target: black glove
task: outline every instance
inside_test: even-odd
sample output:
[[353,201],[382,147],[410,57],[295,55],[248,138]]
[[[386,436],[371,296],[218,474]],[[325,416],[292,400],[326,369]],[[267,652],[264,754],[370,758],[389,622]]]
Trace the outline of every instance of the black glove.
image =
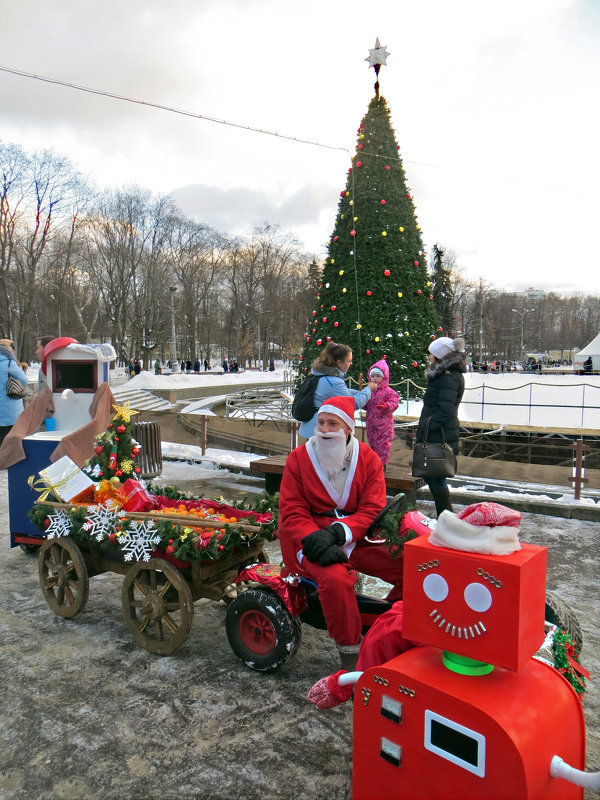
[[318,560],[318,564],[325,567],[337,563],[343,563],[348,562],[348,557],[339,545],[330,545]]
[[312,563],[321,563],[320,559],[327,549],[333,545],[345,543],[345,532],[343,526],[339,523],[333,523],[333,524],[309,534],[301,540],[303,548],[303,553]]

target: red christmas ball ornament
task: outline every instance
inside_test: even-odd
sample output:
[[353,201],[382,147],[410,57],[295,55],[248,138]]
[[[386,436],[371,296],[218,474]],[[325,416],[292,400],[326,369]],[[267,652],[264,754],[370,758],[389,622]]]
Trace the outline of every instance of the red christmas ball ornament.
[[339,322],[335,321],[337,322],[334,322],[334,327],[338,327],[339,326]]
[[418,365],[416,361],[413,361],[413,367],[415,367],[415,369]]
[[350,235],[352,236],[356,236],[356,230],[352,229],[354,230],[351,230]]
[[417,294],[420,295],[422,294],[422,292],[419,288],[419,290],[417,290]]
[[388,165],[386,165],[385,168],[386,171],[389,171],[390,170],[390,166]]
[[433,296],[431,293],[429,296],[430,301],[431,300],[433,300]]
[[419,262],[415,260],[414,262],[414,266],[416,267],[419,266]]
[[303,360],[303,356],[300,356],[299,360],[302,361]]
[[431,335],[431,339],[434,340],[435,340],[436,336],[435,338],[435,335]]
[[387,355],[385,353],[383,357],[385,361],[387,359]]
[[114,427],[113,426],[112,423],[109,423],[107,427],[110,429]]
[[324,317],[323,319],[323,323],[326,323],[327,321],[327,317]]
[[113,544],[117,542],[118,538],[116,532],[111,532],[108,538],[110,543],[111,542]]
[[360,161],[358,161],[356,165],[357,167],[361,167],[362,166],[362,162]]
[[166,554],[170,555],[174,555],[176,551],[176,550],[172,544],[167,545],[167,546],[165,550]]
[[322,340],[320,339],[317,340],[317,345],[321,346],[320,345],[322,344]]
[[329,336],[327,336],[327,340],[328,342],[331,341],[331,337]]
[[358,147],[358,149],[363,149],[363,145],[361,144],[359,144]]
[[126,431],[126,427],[123,425],[119,425],[117,428],[117,432],[120,433],[122,433]]
[[140,474],[141,472],[141,468],[139,467],[135,467],[134,471],[136,474]]
[[98,474],[98,477],[103,477],[104,474],[101,470]]
[[117,436],[115,436],[114,440],[115,442],[119,442],[119,437]]
[[312,329],[312,333],[316,333],[316,329]]
[[408,192],[407,194],[407,198],[410,199],[411,199],[411,196]]
[[333,239],[333,241],[337,242],[339,238],[338,236],[334,236]]
[[391,274],[389,269],[386,269],[384,272],[384,276],[389,277],[390,275]]
[[132,449],[132,453],[135,457],[140,451],[140,448],[137,446]]
[[439,332],[443,332],[443,328],[441,327],[439,327],[438,330]]
[[315,316],[317,312],[315,311],[317,310],[313,310],[312,313],[313,316]]
[[368,349],[366,351],[367,354],[370,354],[371,351]]
[[117,477],[121,477],[123,475],[123,471],[121,469],[117,469],[119,470],[116,470],[115,474]]
[[385,199],[381,199],[380,203],[383,205],[387,204],[386,203]]
[[366,296],[371,296],[372,294],[373,293],[369,290],[368,289],[366,293],[368,295]]
[[225,550],[224,549],[224,547],[222,544],[218,546],[218,549],[221,551]]
[[344,195],[344,191],[341,191],[340,193],[340,197],[342,197],[343,199]]
[[336,310],[336,306],[334,304],[332,307],[331,305],[331,310],[334,311]]
[[104,449],[102,445],[99,445],[95,447],[95,453],[98,455],[102,453]]

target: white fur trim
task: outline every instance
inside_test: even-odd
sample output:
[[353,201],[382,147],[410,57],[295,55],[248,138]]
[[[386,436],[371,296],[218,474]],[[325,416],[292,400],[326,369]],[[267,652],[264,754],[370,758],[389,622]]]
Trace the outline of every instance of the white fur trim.
[[507,555],[522,549],[519,540],[519,528],[508,526],[497,526],[493,527],[472,525],[460,519],[452,512],[445,510],[439,516],[435,530],[429,535],[429,540],[432,544],[469,552],[496,555]]
[[320,406],[318,413],[324,412],[332,414],[340,418],[354,431],[355,427],[355,420],[352,416],[352,418],[337,406],[325,403]]

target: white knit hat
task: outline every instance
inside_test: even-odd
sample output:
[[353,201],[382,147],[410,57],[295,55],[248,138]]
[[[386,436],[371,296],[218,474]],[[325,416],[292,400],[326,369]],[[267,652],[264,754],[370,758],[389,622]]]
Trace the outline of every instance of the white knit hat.
[[370,379],[373,375],[379,375],[384,378],[384,374],[383,372],[380,368],[376,367],[372,367],[369,371],[368,375],[369,375]]
[[449,337],[440,337],[431,342],[428,349],[430,353],[439,360],[441,360],[452,353],[457,352],[456,340]]

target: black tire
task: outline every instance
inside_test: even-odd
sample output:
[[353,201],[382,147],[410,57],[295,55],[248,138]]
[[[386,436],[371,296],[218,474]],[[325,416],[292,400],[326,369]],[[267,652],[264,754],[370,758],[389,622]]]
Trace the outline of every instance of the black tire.
[[573,609],[564,601],[551,592],[546,592],[545,615],[545,620],[566,631],[571,637],[573,641],[576,653],[579,654],[583,647],[583,632],[578,619]]
[[38,554],[40,549],[41,545],[34,545],[22,543],[19,546],[23,553],[29,555]]
[[270,672],[278,669],[296,653],[301,641],[301,624],[299,620],[291,616],[284,603],[274,592],[260,588],[251,588],[241,594],[231,602],[227,609],[226,622],[226,630],[229,643],[237,657],[248,667],[259,672]]

